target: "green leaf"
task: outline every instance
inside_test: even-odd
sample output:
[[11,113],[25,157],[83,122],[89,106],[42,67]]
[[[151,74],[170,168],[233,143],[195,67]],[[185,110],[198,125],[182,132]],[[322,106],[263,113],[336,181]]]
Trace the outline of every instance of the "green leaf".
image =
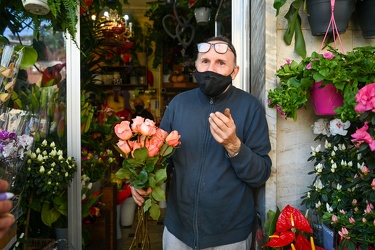
[[164,182],[166,181],[167,177],[166,169],[164,168],[162,169],[158,169],[160,170],[156,171],[155,175],[156,185],[160,185]]
[[159,186],[155,186],[152,190],[151,194],[153,198],[157,201],[165,201],[165,193],[163,189]]
[[135,158],[142,162],[145,161],[148,156],[148,152],[147,148],[143,147],[141,148],[137,148],[139,149],[134,150],[134,158]]
[[157,205],[159,204],[153,203],[152,204],[149,211],[150,213],[151,218],[155,219],[153,220],[158,220],[160,216],[160,207]]
[[140,174],[139,175],[139,181],[144,184],[148,181],[148,174],[145,170],[141,170]]
[[152,203],[151,199],[147,199],[144,204],[143,207],[143,211],[146,212],[148,211],[152,204]]
[[20,66],[20,69],[25,69],[29,67],[32,67],[36,62],[38,58],[38,56],[37,52],[33,47],[29,46],[17,45],[14,49],[18,51],[22,49],[23,51],[23,55]]
[[41,218],[44,224],[50,227],[52,226],[52,223],[56,222],[61,215],[61,213],[57,210],[54,207],[50,209],[50,204],[46,202],[45,202],[42,207],[41,214]]
[[131,175],[131,172],[129,170],[123,168],[119,169],[116,173],[116,177],[120,179],[129,179]]

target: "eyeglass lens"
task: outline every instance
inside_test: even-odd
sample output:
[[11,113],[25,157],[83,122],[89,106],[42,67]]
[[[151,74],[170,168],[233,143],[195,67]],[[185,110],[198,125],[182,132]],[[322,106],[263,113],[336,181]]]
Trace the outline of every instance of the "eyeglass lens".
[[200,43],[196,46],[198,47],[198,52],[203,53],[205,53],[209,51],[211,47],[212,46],[213,46],[215,51],[220,54],[225,54],[227,52],[228,48],[228,44],[224,43],[217,43],[213,44],[209,43]]

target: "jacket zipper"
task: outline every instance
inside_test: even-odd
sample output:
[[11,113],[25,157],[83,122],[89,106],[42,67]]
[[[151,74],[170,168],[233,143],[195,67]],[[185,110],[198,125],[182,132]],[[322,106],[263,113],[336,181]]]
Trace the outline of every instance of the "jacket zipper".
[[[198,250],[199,248],[199,236],[198,217],[198,210],[199,210],[198,206],[200,190],[199,190],[201,185],[202,177],[202,173],[204,158],[202,158],[198,178],[197,189],[197,193],[195,199],[195,203],[194,216],[193,221],[194,219],[194,233],[195,237],[194,250]],[[210,133],[208,127],[205,127],[206,131],[208,131],[205,135],[204,141],[204,145],[205,147],[202,152],[206,152],[206,148],[208,143],[209,133]],[[213,108],[214,101],[211,97],[209,103],[210,105],[209,114],[212,112]],[[208,122],[207,121],[207,126],[209,126]]]

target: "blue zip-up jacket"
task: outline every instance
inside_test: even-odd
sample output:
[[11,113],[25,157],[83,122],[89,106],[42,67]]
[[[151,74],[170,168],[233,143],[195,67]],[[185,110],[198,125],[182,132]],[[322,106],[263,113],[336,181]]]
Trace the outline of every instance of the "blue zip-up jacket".
[[[171,158],[174,168],[170,192],[167,201],[167,209],[164,224],[173,235],[194,249],[198,249],[229,244],[245,240],[251,232],[255,213],[252,187],[258,187],[265,183],[269,177],[271,169],[271,161],[268,155],[271,149],[269,139],[268,128],[263,109],[259,101],[252,95],[231,85],[226,92],[214,98],[209,98],[198,88],[178,94],[170,103],[164,114],[160,127],[167,131],[177,130],[181,136],[181,144]],[[224,147],[216,142],[210,131],[208,119],[210,113],[218,111],[224,113],[225,108],[229,108],[236,125],[236,132],[242,143],[239,154],[232,158],[229,158]]]

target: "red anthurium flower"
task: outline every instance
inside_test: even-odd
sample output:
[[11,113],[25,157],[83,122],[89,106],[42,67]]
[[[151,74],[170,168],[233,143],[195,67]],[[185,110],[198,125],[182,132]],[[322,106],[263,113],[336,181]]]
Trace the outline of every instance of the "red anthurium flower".
[[286,231],[284,232],[275,232],[273,235],[269,236],[270,240],[267,244],[264,245],[264,247],[268,246],[273,248],[277,248],[282,247],[288,245],[293,242],[294,238],[294,233],[290,231]]
[[276,224],[276,231],[279,232],[287,231],[292,229],[293,228],[306,232],[311,233],[313,232],[308,221],[304,215],[297,209],[294,208],[289,205],[287,205],[281,212]]
[[[295,248],[297,250],[310,250],[312,249],[311,242],[300,234],[299,234],[296,239]],[[325,249],[318,246],[315,246],[315,249],[318,250],[323,250]]]

